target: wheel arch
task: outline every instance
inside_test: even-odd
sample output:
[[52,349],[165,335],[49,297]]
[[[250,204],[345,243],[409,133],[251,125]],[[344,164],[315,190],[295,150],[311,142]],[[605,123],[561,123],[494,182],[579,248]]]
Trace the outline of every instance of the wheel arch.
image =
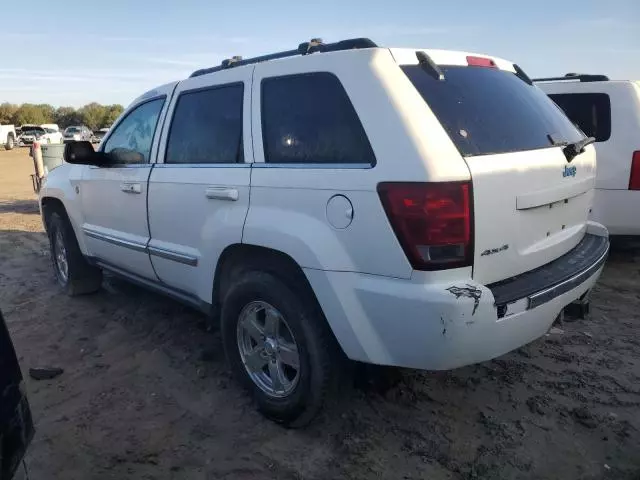
[[61,214],[68,220],[72,227],[81,252],[85,255],[88,254],[84,240],[84,236],[80,230],[82,225],[77,222],[77,213],[75,216],[73,211],[69,211],[68,205],[61,196],[56,195],[57,191],[54,190],[50,191],[41,191],[39,202],[44,230],[48,232],[47,217],[55,211]]
[[291,280],[295,281],[298,289],[303,289],[317,300],[305,274],[297,262],[289,255],[281,251],[257,245],[240,243],[227,246],[220,255],[215,271],[212,297],[214,305],[220,305],[226,291],[237,274],[247,270],[260,270],[276,275],[289,284]]
[[321,316],[332,335],[345,353],[341,340],[335,333],[334,329],[328,320],[320,303],[305,273],[297,261],[287,253],[266,247],[242,243],[227,246],[220,256],[215,272],[212,295],[214,311],[219,316],[224,296],[233,282],[243,271],[256,270],[267,272],[273,274],[292,288],[300,295],[304,296],[306,301],[311,302],[313,306]]

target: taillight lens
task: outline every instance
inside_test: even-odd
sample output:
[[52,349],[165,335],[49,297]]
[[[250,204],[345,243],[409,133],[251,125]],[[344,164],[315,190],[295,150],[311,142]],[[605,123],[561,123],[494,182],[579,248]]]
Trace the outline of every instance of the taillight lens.
[[467,56],[466,59],[469,66],[474,66],[490,68],[497,68],[497,66],[493,60],[488,58],[473,56]]
[[378,192],[391,225],[403,249],[414,269],[421,270],[438,270],[471,265],[473,256],[472,245],[472,210],[471,203],[472,193],[471,182],[457,182],[427,183],[387,182],[378,184]]
[[629,184],[629,190],[640,190],[640,151],[635,151],[632,156],[631,169]]

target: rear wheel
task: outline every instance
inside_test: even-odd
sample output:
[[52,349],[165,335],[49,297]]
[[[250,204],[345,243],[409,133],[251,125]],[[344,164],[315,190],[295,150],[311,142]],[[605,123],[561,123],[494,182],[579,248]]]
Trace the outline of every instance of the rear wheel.
[[80,251],[72,226],[66,216],[54,210],[47,219],[47,231],[50,242],[50,249],[54,272],[57,280],[67,294],[71,296],[92,293],[100,289],[102,282],[102,274],[101,270],[89,264]]
[[5,149],[7,150],[11,150],[15,147],[15,143],[14,136],[11,134],[9,134],[7,138],[7,141],[5,145]]
[[308,296],[302,295],[270,273],[255,271],[247,271],[240,276],[229,289],[222,306],[222,333],[226,357],[235,375],[251,393],[260,411],[270,419],[290,427],[300,427],[309,423],[322,407],[332,384],[336,379],[335,365],[339,358],[334,340],[322,315],[315,306],[303,300]]

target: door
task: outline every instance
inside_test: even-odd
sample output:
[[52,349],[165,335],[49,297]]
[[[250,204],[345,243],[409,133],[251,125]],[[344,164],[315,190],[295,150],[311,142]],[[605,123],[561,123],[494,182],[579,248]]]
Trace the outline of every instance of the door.
[[102,145],[101,150],[110,155],[112,163],[104,167],[87,167],[84,173],[79,194],[81,199],[83,218],[83,229],[89,254],[106,264],[149,279],[156,279],[146,248],[149,238],[147,215],[147,183],[151,169],[151,162],[157,149],[154,145],[154,134],[167,97],[165,93],[160,96],[145,100],[132,108],[119,122]]
[[211,303],[212,281],[218,259],[224,247],[242,241],[242,231],[249,204],[250,164],[253,156],[250,137],[250,98],[252,67],[241,68],[190,78],[180,83],[176,90],[161,137],[158,163],[154,166],[149,183],[149,218],[151,239],[149,245],[149,251],[155,271],[162,282],[175,289],[194,296],[207,303]]

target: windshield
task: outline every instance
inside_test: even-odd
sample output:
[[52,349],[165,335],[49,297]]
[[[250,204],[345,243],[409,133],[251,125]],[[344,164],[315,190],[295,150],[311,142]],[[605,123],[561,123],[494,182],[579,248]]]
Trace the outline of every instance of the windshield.
[[45,133],[45,129],[44,129],[40,127],[23,127],[22,129],[22,133],[31,135],[34,134],[40,134]]
[[80,128],[76,127],[68,127],[65,131],[66,134],[80,133]]
[[564,114],[539,88],[529,85],[512,73],[494,68],[451,66],[439,66],[446,79],[438,80],[426,73],[420,65],[410,65],[401,67],[441,123],[460,152],[464,156],[475,156],[537,149],[579,141],[584,137]]

